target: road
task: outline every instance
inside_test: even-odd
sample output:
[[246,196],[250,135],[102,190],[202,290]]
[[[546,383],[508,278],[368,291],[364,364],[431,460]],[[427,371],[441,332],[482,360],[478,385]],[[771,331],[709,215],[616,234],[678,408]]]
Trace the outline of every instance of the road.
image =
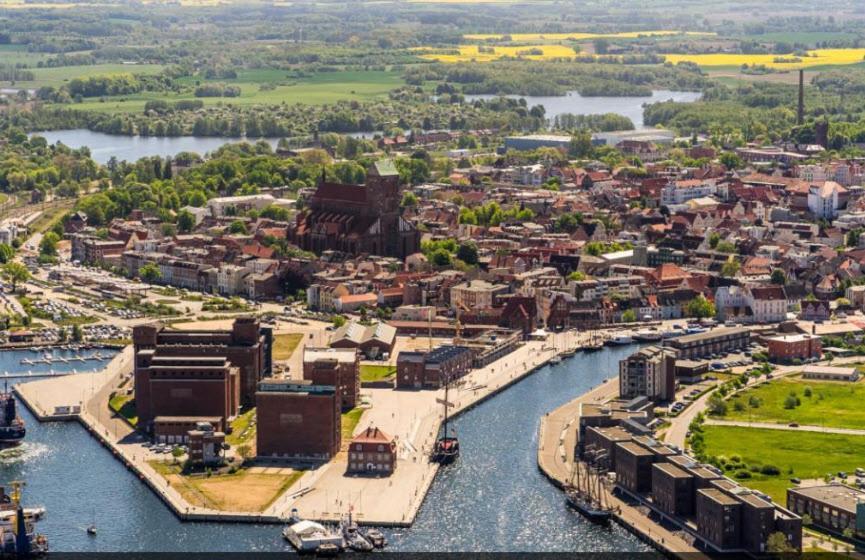
[[797,427],[790,426],[786,424],[782,424],[763,422],[731,421],[727,420],[707,419],[705,425],[732,426],[768,429],[777,430],[814,432],[838,434],[851,435],[865,435],[865,429],[858,429],[838,428],[808,425],[801,425]]

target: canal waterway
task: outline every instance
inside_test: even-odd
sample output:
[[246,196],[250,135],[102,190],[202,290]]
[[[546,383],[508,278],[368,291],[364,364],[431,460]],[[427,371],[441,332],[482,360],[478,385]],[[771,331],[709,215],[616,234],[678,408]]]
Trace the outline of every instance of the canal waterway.
[[[623,346],[567,359],[560,364],[547,366],[460,416],[453,424],[461,440],[462,455],[458,462],[440,471],[413,527],[386,531],[393,551],[646,551],[645,545],[619,527],[599,528],[564,507],[563,495],[538,472],[536,460],[539,419],[543,415],[616,374],[619,360],[634,350],[635,346]],[[53,551],[288,551],[276,525],[181,523],[141,481],[127,470],[77,423],[39,423],[21,406],[28,430],[27,439],[21,448],[0,452],[0,482],[18,479],[27,481],[26,503],[46,506],[48,515],[38,528],[49,537]],[[0,372],[4,361],[18,363],[11,354],[34,355],[30,352],[0,353]],[[95,521],[99,536],[87,536],[86,527]]]

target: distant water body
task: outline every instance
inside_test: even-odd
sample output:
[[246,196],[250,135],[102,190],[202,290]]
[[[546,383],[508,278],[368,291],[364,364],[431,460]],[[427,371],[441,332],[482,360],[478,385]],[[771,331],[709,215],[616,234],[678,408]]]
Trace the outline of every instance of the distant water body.
[[[245,141],[253,142],[260,139],[185,136],[177,137],[152,137],[113,135],[81,129],[38,132],[51,143],[61,142],[72,148],[89,147],[93,160],[104,165],[113,157],[120,161],[135,161],[143,157],[158,156],[171,156],[185,151],[194,152],[203,155],[229,143]],[[563,113],[582,114],[593,114],[616,113],[628,117],[638,129],[643,127],[643,105],[668,100],[691,102],[699,99],[700,93],[662,90],[657,90],[649,97],[582,97],[576,92],[569,92],[564,96],[508,96],[514,98],[524,98],[529,106],[541,104],[545,107],[547,119]],[[359,138],[370,138],[377,133],[370,131],[349,134]],[[467,100],[496,98],[494,95],[467,95]],[[263,138],[272,146],[276,146],[278,138]]]
[[[440,470],[412,528],[385,530],[392,551],[553,551],[628,552],[648,550],[644,544],[616,525],[606,528],[596,526],[565,507],[563,494],[539,472],[536,462],[539,420],[543,415],[616,374],[619,361],[637,346],[606,348],[598,353],[576,356],[540,370],[460,416],[453,424],[461,440],[462,455],[456,463]],[[18,479],[27,481],[26,503],[45,506],[49,513],[37,528],[48,536],[54,552],[139,551],[156,552],[212,552],[291,551],[276,525],[202,523],[181,523],[137,477],[128,471],[77,423],[40,423],[22,409],[28,432],[26,442],[19,449],[0,451],[0,483]],[[21,358],[36,355],[30,352],[2,353],[5,368],[12,368]],[[99,532],[97,537],[87,536],[85,528],[95,520]]]
[[[547,119],[566,113],[590,115],[595,114],[615,113],[629,118],[634,124],[636,129],[640,129],[644,127],[643,112],[644,105],[666,101],[687,102],[695,102],[702,95],[698,92],[693,92],[662,90],[655,90],[650,97],[584,97],[575,91],[570,91],[564,96],[525,96],[513,95],[505,97],[516,99],[525,99],[528,106],[540,105],[544,106]],[[488,94],[480,95],[466,95],[466,100],[485,99],[493,99],[500,96]]]

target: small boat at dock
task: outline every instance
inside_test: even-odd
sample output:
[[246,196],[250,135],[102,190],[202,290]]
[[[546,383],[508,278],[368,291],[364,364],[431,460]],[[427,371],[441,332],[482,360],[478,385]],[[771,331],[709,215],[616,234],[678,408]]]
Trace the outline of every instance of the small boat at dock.
[[284,528],[282,533],[284,538],[300,553],[308,553],[312,552],[319,553],[323,546],[325,552],[330,551],[331,547],[336,547],[337,553],[342,550],[343,544],[343,536],[328,529],[323,524],[308,520],[301,520]]
[[614,346],[633,344],[634,340],[631,336],[621,335],[609,339],[605,342],[607,345]]

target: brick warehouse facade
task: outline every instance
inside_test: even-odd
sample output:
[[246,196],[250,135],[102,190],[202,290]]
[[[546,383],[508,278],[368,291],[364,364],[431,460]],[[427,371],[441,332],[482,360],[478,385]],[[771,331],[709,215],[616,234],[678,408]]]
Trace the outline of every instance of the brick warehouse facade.
[[315,385],[330,385],[335,387],[342,410],[349,410],[355,407],[358,403],[360,383],[360,364],[358,351],[354,349],[318,348],[305,348],[303,356],[303,378],[309,380]]
[[310,461],[327,461],[339,452],[341,444],[341,426],[340,401],[333,386],[313,384],[310,380],[292,381],[268,379],[261,382],[256,396],[257,418],[256,445],[258,458]]
[[240,407],[239,372],[224,356],[158,356],[153,349],[142,349],[136,356],[135,383],[136,406],[140,426],[146,431],[152,431],[154,420],[161,417],[212,417],[220,419],[219,428],[224,430],[229,419],[237,415]]
[[[258,382],[271,375],[272,329],[262,327],[256,318],[237,318],[230,330],[169,330],[159,323],[137,326],[133,328],[135,393],[136,406],[139,414],[139,426],[148,429],[149,422],[154,418],[149,367],[154,357],[166,358],[223,357],[238,373],[238,406],[252,406]],[[170,392],[174,377],[179,384],[187,374],[176,368],[173,373],[166,369],[160,376],[160,382],[166,386],[165,390]],[[200,397],[197,393],[183,397],[193,408],[192,402]],[[190,411],[179,411],[175,416],[190,416]],[[183,383],[189,386],[188,380]]]

